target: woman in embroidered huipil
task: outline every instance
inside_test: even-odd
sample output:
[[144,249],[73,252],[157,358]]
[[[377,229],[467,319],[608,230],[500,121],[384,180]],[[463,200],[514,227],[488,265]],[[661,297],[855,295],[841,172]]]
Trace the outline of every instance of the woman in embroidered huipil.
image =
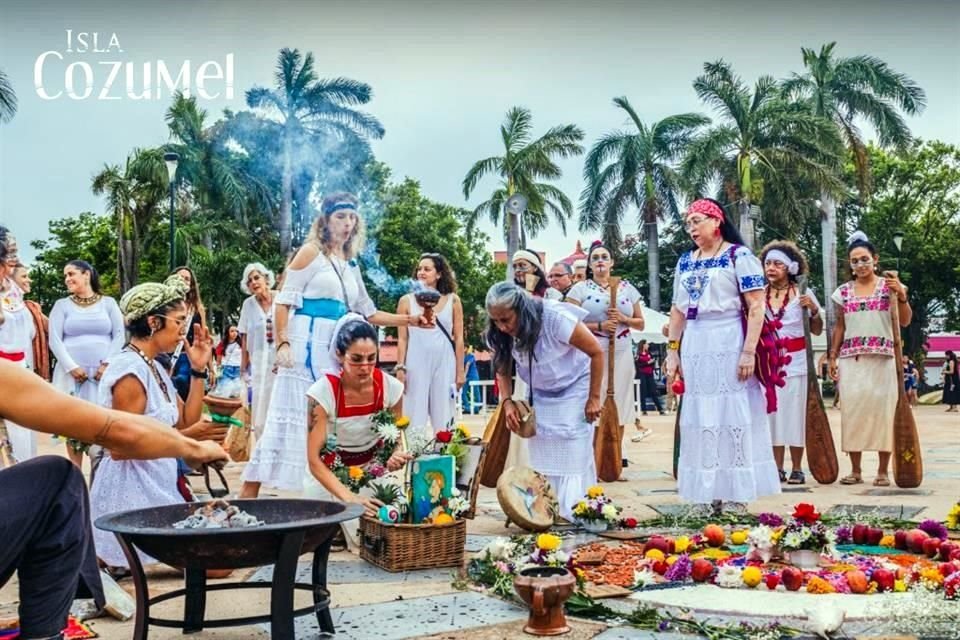
[[[601,389],[601,398],[605,397],[608,384],[609,358],[614,358],[614,375],[613,379],[614,397],[622,433],[627,425],[634,424],[639,432],[642,428],[637,420],[633,378],[634,371],[631,330],[642,330],[644,326],[641,294],[632,284],[625,280],[620,281],[616,294],[616,306],[612,310],[610,306],[610,281],[614,264],[613,254],[602,242],[596,241],[591,246],[588,252],[587,278],[573,286],[567,296],[566,302],[579,306],[588,312],[583,321],[597,339],[604,354],[604,377]],[[610,335],[615,337],[613,353],[610,353]]]
[[377,310],[365,287],[355,258],[362,248],[364,239],[363,219],[358,215],[358,199],[350,193],[334,193],[324,199],[307,241],[300,249],[286,270],[283,289],[275,298],[276,363],[278,368],[263,433],[242,475],[244,483],[240,495],[244,498],[257,498],[262,484],[282,490],[302,490],[307,466],[306,438],[307,432],[306,398],[309,387],[327,371],[334,370],[336,362],[330,350],[334,327],[339,319],[351,310],[359,313],[372,323],[383,326],[416,325],[431,326],[423,316],[399,315]]
[[839,481],[843,484],[852,485],[862,483],[862,451],[878,451],[879,465],[873,485],[889,487],[888,470],[894,442],[893,425],[901,378],[899,364],[894,362],[894,338],[890,305],[892,299],[897,298],[900,326],[910,325],[912,310],[907,300],[906,288],[892,272],[882,277],[878,274],[879,256],[874,246],[863,232],[858,231],[849,238],[848,255],[853,279],[839,287],[830,297],[837,308],[837,321],[833,333],[830,354],[830,371],[834,380],[843,380],[841,449],[850,455],[852,472]]
[[[691,204],[686,215],[686,229],[697,247],[680,256],[675,274],[667,359],[668,385],[681,367],[686,386],[680,418],[681,443],[678,470],[678,491],[683,500],[720,509],[725,505],[738,510],[758,497],[781,492],[773,455],[764,394],[755,375],[755,352],[764,318],[764,275],[760,262],[745,246],[735,228],[726,219],[720,204],[703,198]],[[746,331],[741,320],[746,312]]]

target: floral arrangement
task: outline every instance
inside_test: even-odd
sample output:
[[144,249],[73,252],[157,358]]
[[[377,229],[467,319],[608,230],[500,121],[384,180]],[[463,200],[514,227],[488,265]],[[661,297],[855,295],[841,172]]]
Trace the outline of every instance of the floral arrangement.
[[805,503],[796,504],[791,520],[785,526],[779,541],[779,547],[784,551],[801,550],[810,550],[820,553],[833,553],[837,536],[820,521],[820,515],[812,504]]
[[605,522],[609,524],[616,523],[620,520],[621,509],[615,505],[611,499],[605,495],[602,487],[595,485],[588,488],[586,496],[573,507],[573,514],[576,519],[582,522]]
[[537,566],[566,567],[575,577],[580,588],[584,583],[584,573],[573,560],[572,556],[562,549],[562,537],[549,533],[543,533],[538,535],[514,536],[510,538],[499,537],[492,541],[468,563],[467,574],[470,579],[489,589],[495,594],[509,598],[513,598],[513,579],[520,571]]
[[456,471],[459,472],[468,452],[466,445],[472,436],[467,426],[462,423],[451,429],[449,424],[447,430],[441,431],[436,434],[434,438],[436,445],[437,452],[443,455],[450,455],[454,457],[455,461]]
[[395,451],[399,442],[401,430],[409,425],[409,418],[403,417],[398,419],[388,410],[380,410],[371,419],[371,428],[377,437],[373,461],[365,468],[358,466],[344,464],[334,438],[329,438],[321,455],[322,461],[346,487],[354,493],[387,474],[386,464]]
[[960,530],[960,501],[958,501],[951,509],[948,513],[946,519],[946,525],[949,530]]

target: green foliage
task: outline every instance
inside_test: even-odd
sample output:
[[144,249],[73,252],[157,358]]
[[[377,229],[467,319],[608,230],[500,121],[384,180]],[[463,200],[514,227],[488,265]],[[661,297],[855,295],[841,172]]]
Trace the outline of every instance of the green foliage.
[[6,122],[12,119],[17,110],[17,97],[6,73],[0,70],[0,123]]

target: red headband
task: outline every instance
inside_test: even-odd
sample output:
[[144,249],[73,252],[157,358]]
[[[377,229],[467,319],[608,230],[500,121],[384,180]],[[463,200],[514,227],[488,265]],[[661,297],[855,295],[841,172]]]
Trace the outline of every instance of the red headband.
[[717,219],[723,222],[725,218],[723,211],[716,203],[706,199],[700,199],[692,202],[687,211],[687,215],[694,213],[705,215],[709,217]]

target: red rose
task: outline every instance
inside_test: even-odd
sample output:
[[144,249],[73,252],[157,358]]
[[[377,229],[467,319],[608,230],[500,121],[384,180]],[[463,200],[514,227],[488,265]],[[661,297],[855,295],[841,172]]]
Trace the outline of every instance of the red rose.
[[322,455],[322,462],[328,467],[332,467],[336,462],[337,458],[337,454],[334,452],[329,452]]
[[441,431],[436,434],[436,440],[441,443],[447,443],[451,442],[453,435],[452,431]]
[[629,517],[623,520],[623,526],[627,528],[636,528],[638,524],[637,518]]
[[793,514],[793,518],[806,524],[812,524],[820,519],[820,515],[812,504],[804,503],[795,504],[795,510]]

